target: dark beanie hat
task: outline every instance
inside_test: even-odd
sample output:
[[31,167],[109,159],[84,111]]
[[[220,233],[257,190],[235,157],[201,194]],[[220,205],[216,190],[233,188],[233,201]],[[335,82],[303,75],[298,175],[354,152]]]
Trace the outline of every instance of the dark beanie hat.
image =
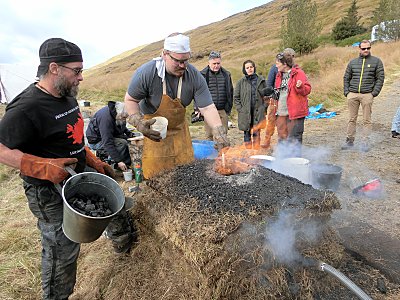
[[50,38],[41,45],[39,49],[40,65],[39,64],[37,75],[38,77],[47,72],[49,64],[52,62],[60,63],[75,62],[83,62],[82,54],[80,48],[75,44],[67,41],[61,38]]

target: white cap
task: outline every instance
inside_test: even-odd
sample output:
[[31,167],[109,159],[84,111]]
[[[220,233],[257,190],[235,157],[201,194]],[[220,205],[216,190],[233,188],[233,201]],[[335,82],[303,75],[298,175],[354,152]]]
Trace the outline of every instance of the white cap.
[[186,53],[190,52],[190,44],[189,37],[186,36],[181,34],[177,34],[179,35],[172,36],[165,38],[164,43],[164,49],[172,52],[179,53]]

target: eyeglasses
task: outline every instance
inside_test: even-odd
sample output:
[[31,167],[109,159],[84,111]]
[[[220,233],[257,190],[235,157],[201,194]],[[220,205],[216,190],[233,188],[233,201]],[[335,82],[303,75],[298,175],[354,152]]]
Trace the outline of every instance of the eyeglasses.
[[370,50],[371,48],[372,47],[368,47],[364,48],[359,48],[364,51],[366,50]]
[[177,64],[179,65],[182,64],[187,65],[189,61],[190,58],[184,60],[180,60],[170,55],[172,54],[168,53],[167,53],[170,58]]
[[83,72],[83,68],[72,68],[64,65],[58,64],[58,66],[65,68],[66,68],[73,71],[75,75],[76,76],[77,76]]

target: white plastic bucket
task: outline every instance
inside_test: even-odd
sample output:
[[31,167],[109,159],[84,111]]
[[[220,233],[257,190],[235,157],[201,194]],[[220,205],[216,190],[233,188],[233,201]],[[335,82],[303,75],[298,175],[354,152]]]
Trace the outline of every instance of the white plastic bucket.
[[129,170],[123,172],[124,180],[127,181],[132,181],[133,177],[133,173],[131,169],[127,169]]
[[166,136],[167,135],[168,119],[164,117],[156,117],[152,118],[156,120],[156,122],[150,127],[154,130],[159,131],[162,139],[164,139]]
[[310,184],[311,183],[310,176],[310,162],[308,159],[297,157],[293,158],[287,158],[282,160],[279,166],[279,170],[277,170],[281,173],[297,179],[306,184]]

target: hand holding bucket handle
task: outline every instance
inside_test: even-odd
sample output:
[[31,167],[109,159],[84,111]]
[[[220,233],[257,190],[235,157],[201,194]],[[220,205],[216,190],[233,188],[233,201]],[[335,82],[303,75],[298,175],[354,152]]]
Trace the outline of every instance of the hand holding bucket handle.
[[[66,171],[72,176],[77,174],[74,169],[69,166],[66,166],[64,167],[65,171]],[[62,194],[62,188],[60,184],[58,183],[56,184],[54,184],[57,190],[60,194],[61,196]]]
[[73,165],[79,161],[75,158],[46,158],[40,157],[25,153],[22,157],[21,162],[20,171],[22,175],[29,176],[31,177],[50,181],[57,184],[63,181],[68,175],[68,173],[65,169],[66,166]]

